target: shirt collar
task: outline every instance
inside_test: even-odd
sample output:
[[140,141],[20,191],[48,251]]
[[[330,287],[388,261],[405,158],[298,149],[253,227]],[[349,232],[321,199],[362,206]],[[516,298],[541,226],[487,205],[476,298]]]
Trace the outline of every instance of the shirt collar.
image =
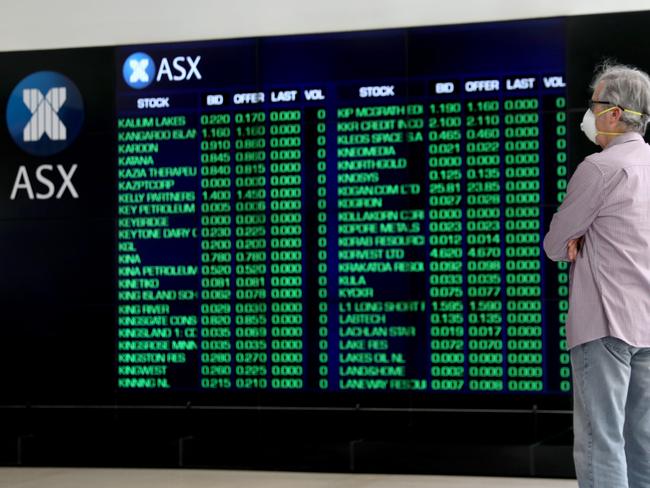
[[634,141],[643,141],[643,136],[636,132],[626,132],[611,140],[610,144],[605,148],[608,149],[616,145]]

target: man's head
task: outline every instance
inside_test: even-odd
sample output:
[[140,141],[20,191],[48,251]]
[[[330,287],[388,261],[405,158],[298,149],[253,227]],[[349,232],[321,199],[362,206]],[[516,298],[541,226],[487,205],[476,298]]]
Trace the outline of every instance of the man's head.
[[595,118],[596,133],[595,142],[605,148],[613,138],[622,133],[629,132],[637,132],[643,135],[650,120],[650,78],[646,73],[633,67],[605,62],[597,71],[591,85],[593,92],[590,104],[590,108]]

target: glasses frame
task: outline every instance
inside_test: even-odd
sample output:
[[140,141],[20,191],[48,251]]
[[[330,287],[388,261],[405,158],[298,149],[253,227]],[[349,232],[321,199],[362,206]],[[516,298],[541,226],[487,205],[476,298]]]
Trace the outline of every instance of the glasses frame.
[[618,105],[608,101],[604,101],[598,100],[589,99],[588,101],[588,105],[589,109],[593,111],[594,105],[599,104],[616,106],[622,110],[624,110],[623,108]]

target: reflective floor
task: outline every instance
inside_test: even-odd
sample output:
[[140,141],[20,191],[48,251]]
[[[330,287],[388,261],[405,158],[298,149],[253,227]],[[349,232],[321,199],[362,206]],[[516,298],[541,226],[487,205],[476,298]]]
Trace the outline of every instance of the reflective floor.
[[577,488],[577,482],[573,480],[559,480],[537,479],[394,475],[337,474],[252,471],[198,470],[109,469],[61,468],[0,468],[0,488],[207,488],[421,488]]

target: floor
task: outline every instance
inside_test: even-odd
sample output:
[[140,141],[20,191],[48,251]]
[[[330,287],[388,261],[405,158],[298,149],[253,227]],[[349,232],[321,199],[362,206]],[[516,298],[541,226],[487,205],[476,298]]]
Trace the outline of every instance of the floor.
[[577,482],[573,480],[559,480],[537,479],[394,475],[336,474],[284,472],[205,470],[102,469],[59,468],[0,468],[0,488],[208,488],[471,488],[577,488]]

